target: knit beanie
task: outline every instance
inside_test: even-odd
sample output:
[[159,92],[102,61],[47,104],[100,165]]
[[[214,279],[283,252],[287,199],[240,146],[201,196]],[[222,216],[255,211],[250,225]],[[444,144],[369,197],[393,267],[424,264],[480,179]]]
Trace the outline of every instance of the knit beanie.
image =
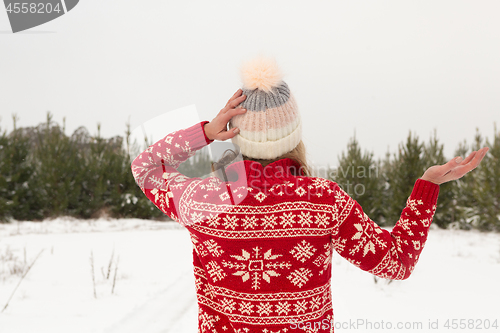
[[238,127],[240,130],[239,134],[232,138],[232,142],[240,148],[241,154],[254,159],[274,159],[294,149],[299,143],[301,139],[302,125],[296,102],[288,86],[282,79],[282,74],[274,60],[265,58],[258,58],[243,65],[241,70],[243,85],[243,94],[247,96],[244,102],[240,104],[241,108],[248,109],[246,113],[233,117],[230,122],[229,128]]

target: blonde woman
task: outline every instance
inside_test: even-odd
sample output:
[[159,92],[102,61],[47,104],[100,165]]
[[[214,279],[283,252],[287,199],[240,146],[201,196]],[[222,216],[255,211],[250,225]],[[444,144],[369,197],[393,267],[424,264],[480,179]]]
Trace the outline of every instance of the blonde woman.
[[[237,91],[215,118],[169,134],[138,156],[132,165],[134,177],[144,193],[160,210],[188,229],[193,245],[193,261],[199,312],[199,332],[287,332],[333,332],[333,315],[330,288],[332,251],[336,251],[354,265],[379,277],[391,279],[407,279],[413,271],[424,246],[435,211],[440,184],[459,178],[479,165],[488,148],[471,153],[464,161],[459,156],[442,165],[431,167],[417,180],[398,221],[391,232],[382,229],[363,212],[362,207],[334,182],[310,175],[301,138],[302,125],[296,102],[274,61],[258,59],[243,66],[243,88]],[[235,156],[230,156],[215,165],[224,177],[189,178],[176,171],[177,167],[201,148],[217,140],[224,141],[229,139],[238,146],[245,160],[233,162]]]

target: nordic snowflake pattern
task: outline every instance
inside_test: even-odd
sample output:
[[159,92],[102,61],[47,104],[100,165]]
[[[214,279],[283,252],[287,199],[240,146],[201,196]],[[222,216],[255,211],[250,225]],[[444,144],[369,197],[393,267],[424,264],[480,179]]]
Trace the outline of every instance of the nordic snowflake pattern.
[[[284,159],[266,166],[266,170],[256,162],[244,161],[246,166],[254,169],[243,183],[224,183],[214,176],[203,179],[186,177],[176,170],[179,165],[208,143],[202,123],[170,134],[141,153],[132,164],[132,171],[137,183],[146,195],[160,210],[188,228],[193,246],[194,275],[199,308],[199,332],[242,332],[291,333],[290,323],[327,320],[333,318],[330,288],[332,250],[336,251],[352,264],[377,276],[389,279],[405,279],[412,273],[425,243],[429,227],[435,212],[439,186],[418,179],[397,224],[390,232],[381,228],[365,214],[360,206],[334,182],[316,177],[297,177],[285,172],[279,178],[273,168],[285,169],[296,166],[292,160]],[[319,332],[313,328],[307,328],[304,332]],[[235,198],[243,200],[232,206]]]

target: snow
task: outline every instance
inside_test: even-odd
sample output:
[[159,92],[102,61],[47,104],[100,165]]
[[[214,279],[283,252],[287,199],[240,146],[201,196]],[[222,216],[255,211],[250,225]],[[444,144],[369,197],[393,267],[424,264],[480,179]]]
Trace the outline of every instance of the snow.
[[[0,333],[65,332],[111,332],[139,332],[143,333],[170,332],[180,333],[197,331],[197,308],[192,270],[192,249],[188,232],[174,223],[158,222],[133,219],[83,221],[62,218],[43,222],[16,222],[0,226],[0,311],[4,306],[22,275],[9,273],[14,266],[26,267],[43,251],[20,285],[6,310],[0,314]],[[451,331],[443,326],[447,320],[457,319],[474,320],[476,326],[480,320],[500,323],[500,288],[498,282],[500,275],[500,234],[469,231],[432,229],[414,274],[408,280],[400,281],[375,280],[373,276],[360,270],[336,254],[333,260],[332,287],[336,332],[372,332],[382,325],[390,325],[421,323],[422,329],[402,329],[394,331],[417,332],[430,332]],[[94,298],[90,257],[92,252],[94,260],[94,271],[97,298]],[[112,290],[116,265],[118,264],[114,294]],[[437,324],[438,329],[429,329],[429,322]],[[109,278],[106,273],[111,262]]]

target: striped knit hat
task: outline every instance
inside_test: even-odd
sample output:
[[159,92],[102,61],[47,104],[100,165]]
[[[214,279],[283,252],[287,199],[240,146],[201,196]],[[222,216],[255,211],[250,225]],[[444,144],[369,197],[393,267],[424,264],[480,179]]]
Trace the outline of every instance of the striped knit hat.
[[243,92],[247,97],[240,107],[247,109],[246,113],[232,118],[229,127],[237,127],[241,130],[231,141],[239,146],[242,154],[248,157],[258,159],[274,159],[294,149],[299,143],[301,139],[302,125],[296,102],[287,85],[282,79],[282,75],[274,59],[259,58],[245,64],[242,69]]

